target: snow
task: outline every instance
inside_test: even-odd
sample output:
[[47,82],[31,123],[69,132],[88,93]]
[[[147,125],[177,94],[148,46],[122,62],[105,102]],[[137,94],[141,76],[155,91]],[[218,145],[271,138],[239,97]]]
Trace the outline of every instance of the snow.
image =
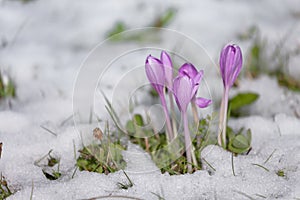
[[[29,199],[33,187],[33,199],[82,199],[110,195],[129,196],[144,199],[158,199],[155,193],[167,199],[250,199],[260,199],[259,194],[269,199],[295,199],[300,197],[300,94],[289,91],[279,86],[274,78],[263,76],[254,80],[242,79],[238,88],[231,89],[230,95],[245,91],[257,92],[260,96],[257,102],[247,108],[249,116],[229,120],[229,124],[235,131],[242,127],[252,129],[252,151],[247,155],[234,157],[235,177],[232,172],[231,154],[214,145],[206,147],[202,153],[202,157],[215,168],[215,172],[204,162],[204,169],[191,174],[174,176],[167,174],[161,174],[148,155],[137,146],[130,144],[124,154],[127,165],[125,170],[135,185],[127,190],[118,189],[117,182],[128,182],[122,171],[106,175],[82,171],[77,171],[72,179],[75,168],[74,149],[79,150],[83,144],[92,143],[92,130],[97,126],[104,127],[95,121],[91,124],[80,120],[82,116],[75,114],[75,121],[68,118],[73,114],[75,106],[88,105],[83,111],[86,116],[90,115],[90,108],[86,100],[95,100],[94,112],[101,117],[108,117],[103,106],[104,100],[94,89],[101,88],[114,100],[114,105],[121,109],[128,104],[117,104],[124,98],[128,99],[128,91],[132,92],[136,86],[146,83],[143,67],[144,59],[150,52],[159,57],[159,49],[153,50],[131,51],[144,46],[135,43],[112,45],[105,44],[97,49],[87,58],[91,50],[104,39],[107,31],[117,20],[122,20],[132,28],[138,28],[149,24],[160,13],[170,6],[177,8],[178,12],[174,22],[167,27],[181,32],[201,45],[195,45],[189,38],[178,51],[177,63],[181,63],[185,59],[204,69],[206,85],[201,86],[200,96],[207,97],[211,95],[216,104],[220,101],[222,85],[218,72],[217,65],[220,48],[228,42],[236,40],[237,34],[256,24],[272,44],[289,32],[285,48],[290,49],[299,48],[300,40],[299,12],[298,0],[288,0],[283,3],[279,0],[247,1],[226,0],[196,1],[156,1],[147,2],[136,0],[120,1],[114,0],[105,2],[93,0],[87,1],[54,0],[50,1],[36,0],[25,4],[18,1],[0,0],[0,68],[11,75],[17,86],[17,99],[10,100],[13,108],[9,108],[6,100],[0,102],[0,140],[3,144],[2,156],[0,160],[0,170],[17,192],[7,199]],[[40,168],[33,163],[48,153],[52,149],[56,157],[60,158],[62,177],[54,182],[46,179]],[[73,105],[73,94],[78,72],[88,65],[92,66],[82,81],[92,79],[85,85],[81,85],[84,93],[79,93],[80,100]],[[288,72],[296,78],[300,77],[299,56],[294,56],[288,66]],[[172,51],[178,35],[165,34],[161,45]],[[110,61],[116,58],[101,80],[96,79],[103,69],[101,61]],[[250,44],[242,41],[240,44],[245,54]],[[286,174],[283,178],[276,175],[277,170],[283,170]],[[253,164],[263,164],[269,171]],[[212,113],[211,108],[200,113]],[[153,107],[153,113],[158,113],[157,107]],[[54,131],[54,135],[41,127]],[[94,94],[86,98],[83,94]],[[127,113],[122,113],[122,117],[128,117]],[[121,56],[122,51],[128,53]],[[264,163],[272,153],[268,162]]]

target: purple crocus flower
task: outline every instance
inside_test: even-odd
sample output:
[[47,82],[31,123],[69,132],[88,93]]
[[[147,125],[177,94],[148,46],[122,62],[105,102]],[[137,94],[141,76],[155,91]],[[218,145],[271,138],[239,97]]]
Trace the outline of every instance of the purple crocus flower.
[[226,45],[221,52],[220,59],[220,68],[221,74],[223,81],[224,87],[231,87],[234,83],[241,70],[242,66],[242,53],[240,47],[236,45]]
[[[162,61],[150,55],[149,55],[146,60],[145,66],[146,72],[147,77],[151,84],[154,89],[158,92],[165,115],[167,128],[167,137],[170,142],[173,138],[173,133],[172,129],[168,110],[164,93],[165,83],[166,83],[165,68],[166,65],[162,63]],[[164,62],[168,62],[165,59],[164,57]]]
[[203,76],[203,72],[202,70],[198,72],[195,67],[191,64],[185,63],[179,70],[179,74],[176,78],[173,83],[173,90],[176,102],[181,112],[184,123],[185,146],[188,165],[188,172],[191,173],[192,171],[192,165],[191,167],[192,158],[191,145],[192,145],[188,126],[187,109],[190,102],[193,101],[200,107],[206,107],[211,104],[211,100],[206,99],[202,98],[195,98],[201,80]]
[[200,83],[204,74],[203,70],[201,70],[198,72],[196,68],[190,63],[184,63],[180,68],[178,74],[179,72],[179,76],[186,76],[193,81],[193,86],[192,97],[190,101],[194,102],[194,103],[199,106],[197,107],[204,108],[211,104],[211,100],[210,100],[203,98],[200,97],[196,98],[196,94],[198,90],[199,86]]
[[224,90],[221,106],[220,111],[220,121],[219,128],[218,141],[219,145],[224,147],[225,149],[226,147],[226,136],[227,118],[228,100],[229,90],[232,86],[237,78],[241,70],[242,66],[242,54],[241,50],[239,46],[232,44],[234,45],[226,45],[221,52],[220,57],[220,69],[221,75],[223,80]]
[[164,88],[165,82],[165,74],[162,62],[158,59],[150,55],[146,58],[145,68],[147,77],[151,84],[153,88],[157,91],[160,96],[163,95]]

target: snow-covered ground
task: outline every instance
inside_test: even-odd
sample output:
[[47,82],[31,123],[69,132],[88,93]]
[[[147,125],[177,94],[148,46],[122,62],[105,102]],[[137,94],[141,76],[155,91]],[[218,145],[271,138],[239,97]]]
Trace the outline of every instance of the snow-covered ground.
[[[92,137],[91,131],[86,131],[80,138],[78,130],[91,130],[92,126],[75,119],[76,128],[72,120],[62,123],[73,114],[73,96],[74,86],[80,67],[92,49],[104,39],[107,32],[116,21],[122,20],[133,29],[149,25],[156,16],[171,6],[178,10],[175,20],[167,27],[181,32],[201,44],[211,58],[211,63],[217,63],[220,49],[225,44],[232,41],[238,42],[236,35],[257,24],[262,34],[273,44],[287,35],[286,50],[293,49],[300,46],[299,0],[281,0],[244,1],[230,0],[184,1],[149,1],[133,0],[119,1],[115,0],[105,1],[38,0],[27,3],[10,0],[0,0],[0,69],[10,73],[17,86],[17,98],[12,100],[10,109],[6,100],[0,102],[0,140],[3,144],[3,150],[0,162],[0,172],[8,179],[9,185],[19,190],[8,199],[29,199],[32,192],[34,199],[83,199],[101,196],[128,196],[144,199],[159,199],[153,193],[157,194],[167,199],[300,199],[300,94],[279,87],[275,79],[265,75],[255,80],[241,79],[239,88],[232,91],[232,95],[240,91],[254,91],[261,95],[259,100],[249,107],[251,116],[229,120],[229,125],[236,129],[242,127],[251,128],[253,134],[252,149],[249,155],[234,157],[236,177],[232,175],[231,154],[215,146],[208,146],[201,155],[214,167],[216,171],[205,165],[205,169],[190,175],[171,176],[160,173],[149,157],[136,146],[130,145],[124,156],[127,162],[126,170],[135,185],[124,191],[116,186],[118,182],[127,182],[122,171],[107,175],[79,171],[72,177],[75,168],[74,145],[77,150],[81,148],[82,141],[87,145]],[[51,149],[61,159],[60,170],[63,176],[54,182],[46,179],[40,167],[33,164]],[[206,79],[214,100],[219,101],[221,94],[221,81],[215,66],[207,69]],[[289,71],[295,78],[300,77],[299,56],[290,59]],[[100,56],[115,58],[119,56],[109,44]],[[130,54],[127,58],[129,62],[143,64],[148,52],[139,53],[140,57],[131,60]],[[184,48],[185,54],[189,53],[191,59],[197,60],[198,52]],[[139,44],[122,44],[120,48],[131,50],[138,48]],[[122,76],[126,67],[112,71],[116,77]],[[106,112],[102,103],[94,108],[96,113]],[[272,156],[265,165],[269,172],[254,164],[263,164],[272,153]],[[242,48],[245,54],[250,43],[240,42]],[[282,178],[275,173],[282,169],[286,174]],[[41,125],[55,132],[56,136],[41,128]],[[114,77],[110,81],[102,84],[109,86]],[[96,58],[98,64],[102,58]],[[96,88],[86,88],[93,91]]]

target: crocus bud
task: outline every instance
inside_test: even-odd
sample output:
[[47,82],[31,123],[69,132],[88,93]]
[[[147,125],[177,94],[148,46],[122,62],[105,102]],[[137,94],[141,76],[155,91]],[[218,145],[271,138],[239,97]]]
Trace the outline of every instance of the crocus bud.
[[149,55],[146,60],[145,66],[146,72],[147,77],[153,87],[158,93],[160,96],[163,95],[164,88],[165,82],[165,74],[162,62],[158,59],[150,55]]
[[165,73],[165,77],[166,85],[168,88],[168,89],[172,90],[173,82],[173,65],[171,59],[169,55],[166,51],[162,51],[161,54],[160,59],[163,65]]
[[220,70],[223,81],[224,87],[228,87],[227,88],[231,87],[234,83],[241,70],[242,66],[242,54],[241,50],[239,46],[232,44],[234,45],[229,45],[225,46],[221,52],[220,59]]
[[227,144],[226,141],[227,118],[228,102],[229,90],[232,86],[234,83],[241,70],[242,66],[242,53],[240,47],[236,45],[226,45],[222,50],[220,56],[220,70],[223,81],[224,89],[223,97],[222,99],[220,111],[220,117],[219,128],[218,141],[219,145],[224,147],[225,149]]

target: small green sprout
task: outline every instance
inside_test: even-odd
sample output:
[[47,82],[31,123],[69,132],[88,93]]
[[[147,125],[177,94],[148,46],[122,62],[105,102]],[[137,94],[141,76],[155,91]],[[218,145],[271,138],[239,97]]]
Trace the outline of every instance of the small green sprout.
[[227,135],[229,142],[227,147],[229,151],[230,151],[236,154],[241,154],[249,152],[251,149],[251,144],[252,136],[251,131],[249,128],[246,132],[246,134],[243,133],[243,128],[239,130],[237,134],[236,135],[230,127],[227,127]]
[[16,88],[14,83],[9,75],[5,73],[1,73],[1,70],[0,73],[0,98],[12,97],[12,98],[16,96],[16,91],[15,93]]
[[279,170],[275,173],[280,177],[285,177],[286,175],[284,171],[283,170]]

